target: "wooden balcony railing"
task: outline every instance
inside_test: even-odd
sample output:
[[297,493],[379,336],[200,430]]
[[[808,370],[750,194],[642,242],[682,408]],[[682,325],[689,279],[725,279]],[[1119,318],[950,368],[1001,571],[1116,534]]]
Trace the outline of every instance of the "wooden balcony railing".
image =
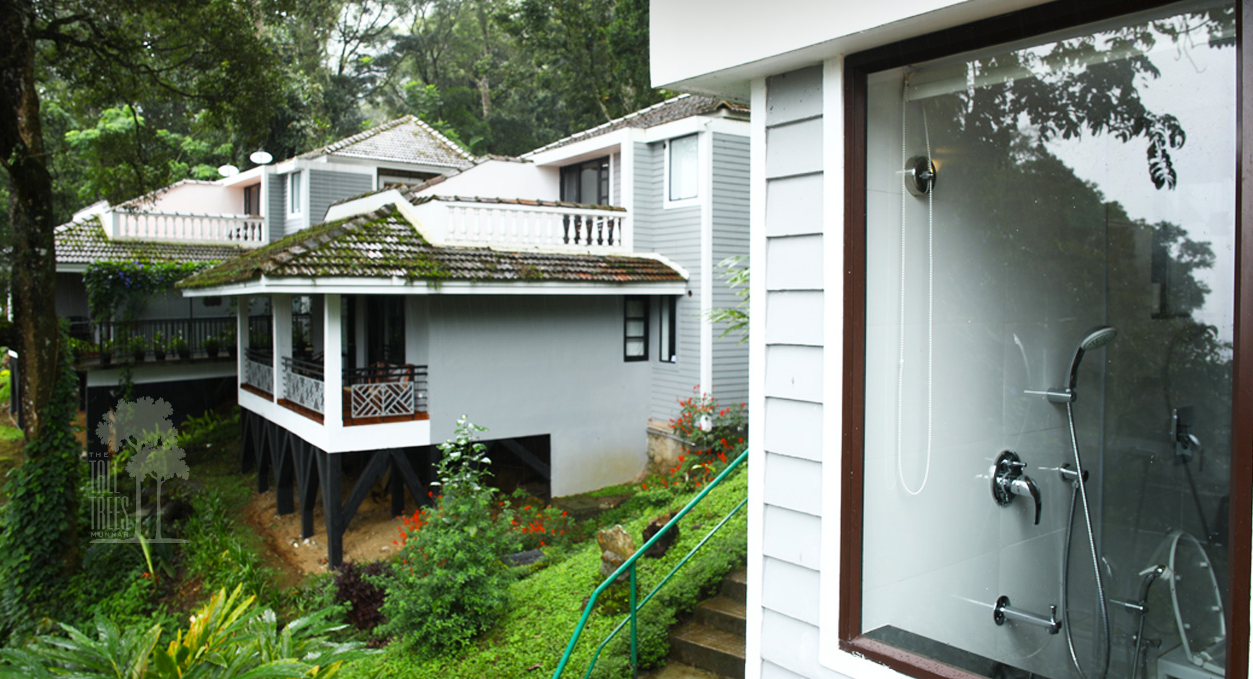
[[[427,411],[427,366],[386,364],[380,363],[363,368],[344,370],[341,403],[343,420],[345,426],[425,419]],[[322,421],[328,407],[334,407],[327,400],[322,362],[282,357],[282,387],[279,403],[318,421]],[[246,376],[245,382],[257,389],[263,388]],[[259,369],[255,374],[258,382],[264,381],[265,375]]]

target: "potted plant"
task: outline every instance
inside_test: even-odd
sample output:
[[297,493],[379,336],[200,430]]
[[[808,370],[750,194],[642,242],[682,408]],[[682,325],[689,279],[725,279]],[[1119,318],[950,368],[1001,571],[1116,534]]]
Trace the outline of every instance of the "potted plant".
[[130,339],[127,345],[131,356],[136,363],[143,362],[147,352],[147,344],[141,335],[133,335]]
[[114,341],[109,339],[102,339],[99,343],[98,355],[99,357],[101,366],[107,366],[111,364],[114,350]]
[[228,356],[235,358],[238,346],[235,327],[231,325],[223,329],[220,335],[220,341],[227,351]]
[[204,339],[203,346],[206,353],[209,358],[217,358],[219,353],[221,344],[220,339],[216,336],[209,336]]
[[152,347],[155,360],[160,361],[165,360],[167,352],[167,344],[161,332],[155,332],[152,343]]
[[190,347],[188,343],[181,333],[171,339],[169,348],[181,359],[189,359],[191,354]]

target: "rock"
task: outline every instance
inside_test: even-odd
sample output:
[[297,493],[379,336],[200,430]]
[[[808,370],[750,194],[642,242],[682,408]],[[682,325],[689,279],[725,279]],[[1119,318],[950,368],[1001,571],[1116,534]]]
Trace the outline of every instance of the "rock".
[[[677,540],[679,533],[679,528],[676,524],[644,552],[646,557],[657,558],[663,556],[673,543]],[[653,518],[643,531],[642,537],[645,544],[664,527],[673,517],[672,512]]]
[[536,549],[507,555],[501,557],[502,561],[511,566],[528,566],[536,563],[542,560],[545,556],[542,550]]
[[602,551],[601,575],[610,576],[637,550],[634,540],[620,524],[611,528],[599,531],[597,538],[598,544]]

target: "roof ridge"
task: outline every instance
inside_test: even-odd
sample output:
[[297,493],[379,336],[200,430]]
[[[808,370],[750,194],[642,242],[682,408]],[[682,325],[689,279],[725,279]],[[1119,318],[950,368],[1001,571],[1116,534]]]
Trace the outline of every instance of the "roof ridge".
[[[689,93],[682,93],[678,95],[603,123],[594,127],[585,129],[557,140],[521,155],[521,160],[542,152],[569,143],[573,140],[595,136],[598,131],[633,120],[664,107],[698,95],[693,95]],[[718,101],[714,98],[701,96],[703,98]]]

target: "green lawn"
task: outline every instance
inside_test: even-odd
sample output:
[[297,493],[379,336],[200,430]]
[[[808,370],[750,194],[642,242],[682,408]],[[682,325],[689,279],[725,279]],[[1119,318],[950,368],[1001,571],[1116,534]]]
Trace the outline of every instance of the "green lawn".
[[[413,679],[445,679],[449,677],[544,678],[552,674],[580,617],[585,601],[602,579],[599,573],[600,551],[594,538],[577,546],[556,563],[511,585],[512,606],[498,625],[462,651],[428,659],[404,649],[400,643],[389,646],[384,654],[363,660],[345,669],[351,679],[373,676]],[[663,658],[666,652],[665,641],[675,608],[686,610],[706,597],[724,574],[742,562],[746,551],[746,516],[743,510],[675,577],[651,604],[654,614],[642,616],[641,660]],[[707,496],[680,524],[681,537],[662,559],[642,559],[640,568],[641,596],[652,588],[719,520],[747,495],[747,476],[743,468]],[[622,620],[628,596],[625,589],[607,591],[607,600],[593,614],[564,676],[581,678],[597,645]],[[648,521],[659,513],[680,509],[694,494],[678,496],[667,502],[663,491],[642,492],[621,508],[632,514],[615,516],[637,540]],[[626,676],[627,651],[625,630],[602,654],[595,676]],[[647,499],[662,502],[651,506]]]

